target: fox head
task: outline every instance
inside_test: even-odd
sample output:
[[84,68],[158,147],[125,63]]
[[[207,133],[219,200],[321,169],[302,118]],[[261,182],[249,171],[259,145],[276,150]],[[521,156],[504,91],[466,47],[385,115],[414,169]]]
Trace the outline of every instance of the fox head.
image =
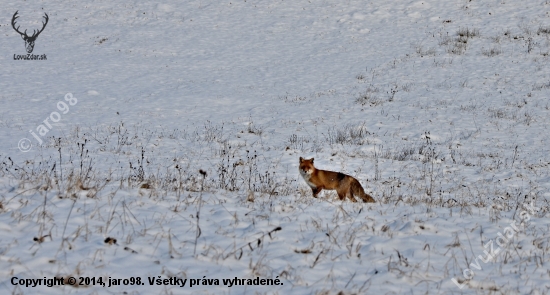
[[309,159],[305,159],[301,157],[300,158],[299,171],[302,176],[307,175],[311,175],[315,170],[315,168],[313,164],[314,162],[314,158]]

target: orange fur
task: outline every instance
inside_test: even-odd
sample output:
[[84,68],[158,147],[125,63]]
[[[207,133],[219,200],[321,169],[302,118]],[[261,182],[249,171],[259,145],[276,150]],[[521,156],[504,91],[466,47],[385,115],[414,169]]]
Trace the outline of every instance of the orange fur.
[[312,189],[313,195],[316,199],[318,193],[322,190],[336,190],[340,200],[344,200],[347,196],[352,202],[357,202],[354,196],[361,198],[365,203],[376,202],[371,196],[365,193],[363,188],[357,179],[351,176],[338,172],[316,169],[313,164],[314,158],[308,159],[304,159],[300,156],[300,162],[299,169],[300,173],[306,182],[310,187]]

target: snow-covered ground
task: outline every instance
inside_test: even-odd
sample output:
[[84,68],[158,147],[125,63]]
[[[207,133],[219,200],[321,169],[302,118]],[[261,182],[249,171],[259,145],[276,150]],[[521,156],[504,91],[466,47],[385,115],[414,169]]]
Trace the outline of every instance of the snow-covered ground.
[[[62,1],[2,3],[0,81],[0,289],[5,294],[404,294],[545,294],[550,291],[548,201],[550,197],[550,74],[550,1],[405,1],[214,1],[195,1],[73,2]],[[339,202],[335,192],[325,191],[316,200],[298,172],[298,157],[315,158],[316,167],[354,175],[378,202],[374,204]],[[40,29],[46,12],[50,21],[36,40],[33,54],[47,56],[47,60],[14,60],[14,55],[25,55],[24,42],[10,24],[16,10],[21,30]],[[43,279],[65,278],[65,286],[20,286]],[[70,276],[82,281],[86,285],[68,286]]]

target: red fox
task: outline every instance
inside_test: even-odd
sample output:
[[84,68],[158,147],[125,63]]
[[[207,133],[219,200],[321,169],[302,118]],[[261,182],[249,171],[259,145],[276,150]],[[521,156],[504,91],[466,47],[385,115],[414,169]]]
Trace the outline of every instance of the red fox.
[[323,189],[328,190],[336,190],[340,200],[344,200],[347,196],[352,202],[357,202],[354,196],[359,197],[365,202],[370,203],[374,203],[375,201],[371,196],[365,193],[363,188],[357,179],[351,176],[338,172],[316,169],[313,164],[315,158],[308,159],[304,159],[300,156],[299,172],[306,182],[311,188],[313,193],[313,197],[317,198],[318,193]]

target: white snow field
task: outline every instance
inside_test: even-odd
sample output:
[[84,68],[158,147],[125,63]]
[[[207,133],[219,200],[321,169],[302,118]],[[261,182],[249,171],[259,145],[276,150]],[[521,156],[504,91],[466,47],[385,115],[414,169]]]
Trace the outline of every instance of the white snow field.
[[[548,219],[550,192],[550,1],[461,0],[439,1],[204,0],[184,1],[3,1],[0,28],[0,293],[5,294],[548,294],[550,290],[550,223]],[[298,157],[314,158],[317,168],[343,172],[357,178],[377,202],[373,204],[341,202],[334,191],[323,191],[317,200],[298,172]],[[35,42],[33,55],[46,55],[47,60],[19,60],[26,55],[25,43],[10,23],[17,10],[16,26],[30,34],[50,18]]]

